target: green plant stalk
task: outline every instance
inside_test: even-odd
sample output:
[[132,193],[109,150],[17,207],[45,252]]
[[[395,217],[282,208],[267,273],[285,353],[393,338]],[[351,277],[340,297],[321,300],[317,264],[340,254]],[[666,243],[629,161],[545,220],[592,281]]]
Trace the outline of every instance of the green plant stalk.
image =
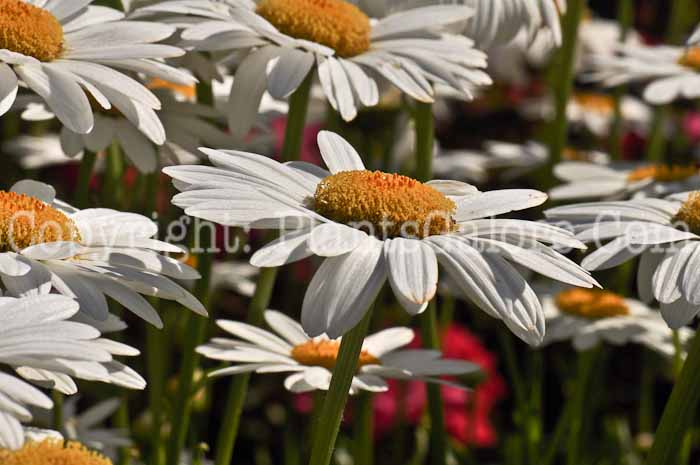
[[373,465],[374,455],[373,439],[374,434],[373,421],[373,394],[369,392],[364,392],[357,397],[356,404],[357,405],[354,429],[355,450],[354,459],[354,463],[358,465]]
[[79,170],[78,180],[74,196],[74,203],[77,208],[87,208],[89,205],[89,190],[92,173],[97,157],[96,153],[85,150],[83,156]]
[[[236,375],[231,382],[224,411],[224,418],[219,431],[217,442],[217,448],[215,460],[215,465],[230,465],[239,428],[241,416],[250,378],[250,373]],[[277,275],[277,268],[263,268],[258,278],[256,288],[248,310],[248,316],[247,323],[256,326],[261,325],[264,320],[264,311],[268,308]]]
[[[444,465],[447,460],[448,439],[445,428],[443,402],[440,385],[429,383],[426,387],[427,391],[428,409],[430,420],[430,461],[431,465]],[[420,322],[421,336],[424,347],[434,349],[439,349],[440,347],[437,325],[436,310],[435,300],[432,300],[428,307],[419,318]]]
[[570,400],[565,406],[557,421],[554,432],[548,446],[543,459],[538,465],[551,465],[556,457],[562,442],[569,426],[571,420],[573,403]]
[[[128,433],[130,432],[130,424],[128,406],[128,397],[125,393],[121,395],[121,403],[115,415],[115,426]],[[131,461],[131,450],[127,447],[121,447],[118,452],[118,459],[115,465],[129,465]]]
[[332,455],[342,419],[342,415],[346,404],[353,377],[357,373],[358,362],[363,342],[368,330],[373,310],[372,306],[366,312],[362,320],[351,330],[343,336],[339,350],[337,362],[334,368],[329,388],[324,400],[322,410],[313,440],[310,465],[330,465]]
[[655,435],[655,439],[647,460],[647,465],[663,465],[674,463],[685,435],[697,413],[698,402],[700,398],[700,353],[700,332],[694,338],[681,372],[666,405]]
[[[623,124],[623,119],[621,109],[621,101],[627,90],[627,86],[619,86],[614,91],[614,118],[610,133],[609,140],[610,153],[613,160],[619,160],[622,158],[621,143]],[[620,37],[620,41],[624,43],[634,20],[634,9],[633,0],[619,0],[618,6],[617,17],[621,30]]]
[[[185,325],[186,331],[176,397],[173,405],[175,406],[172,419],[172,428],[167,447],[166,455],[168,464],[174,464],[178,463],[188,432],[191,414],[193,394],[192,389],[194,373],[199,365],[200,356],[196,352],[196,347],[202,343],[206,333],[208,319],[188,311],[186,315]],[[209,309],[210,295],[211,267],[213,258],[210,252],[206,251],[209,247],[211,238],[205,233],[202,243],[204,251],[199,257],[198,270],[201,276],[195,286],[195,295],[205,307]]]
[[[516,408],[515,407],[514,423],[519,430],[519,433],[522,434],[522,438],[518,444],[524,448],[527,443],[528,434],[526,428],[525,420],[527,416],[528,402],[527,390],[523,382],[523,377],[519,368],[511,334],[505,331],[499,331],[498,334],[499,341],[505,358],[506,368],[513,388]],[[518,456],[525,456],[526,449],[520,449]]]
[[567,447],[567,465],[579,465],[581,461],[580,453],[582,444],[581,437],[583,430],[584,411],[591,377],[600,349],[593,349],[579,353],[578,358],[577,376],[569,424],[569,435]]
[[64,428],[63,427],[63,405],[64,399],[63,394],[56,390],[52,390],[52,395],[53,406],[52,415],[52,426],[55,431],[62,432]]
[[[434,142],[434,121],[431,103],[415,102],[414,119],[416,139],[416,178],[422,182],[426,182],[432,178],[432,165]],[[439,385],[428,384],[427,388],[428,406],[430,421],[430,461],[432,465],[442,465],[446,463],[448,442],[444,422],[444,415],[441,391]],[[419,319],[422,339],[424,347],[431,349],[439,349],[440,344],[437,323],[437,311],[434,299]],[[444,321],[446,325],[450,321]]]
[[303,139],[303,132],[306,120],[310,95],[311,85],[313,80],[314,72],[311,70],[302,83],[289,98],[289,108],[285,133],[284,144],[281,153],[281,161],[286,162],[298,159]]
[[562,21],[563,31],[563,42],[559,54],[556,68],[559,72],[553,84],[555,101],[555,118],[552,124],[551,131],[549,168],[555,165],[561,160],[562,153],[566,145],[568,124],[566,110],[573,85],[574,73],[574,65],[578,32],[579,25],[585,5],[585,0],[573,0],[567,3],[567,11]]
[[121,181],[124,171],[124,161],[122,152],[118,142],[115,139],[108,148],[105,178],[103,185],[102,199],[104,204],[116,209],[122,208],[123,196]]
[[[162,350],[164,341],[160,330],[150,325],[146,329],[146,355],[147,369],[149,376],[148,391],[149,401],[149,410],[152,418],[151,447],[150,465],[164,465],[165,458],[162,448],[162,403],[163,399],[165,371],[162,362],[163,355]],[[157,310],[159,306],[159,301],[154,299],[150,302]]]
[[528,403],[527,414],[525,418],[525,435],[528,458],[528,463],[532,465],[539,465],[540,461],[540,447],[542,436],[542,383],[543,361],[542,352],[535,350],[528,353],[529,363],[530,393]]

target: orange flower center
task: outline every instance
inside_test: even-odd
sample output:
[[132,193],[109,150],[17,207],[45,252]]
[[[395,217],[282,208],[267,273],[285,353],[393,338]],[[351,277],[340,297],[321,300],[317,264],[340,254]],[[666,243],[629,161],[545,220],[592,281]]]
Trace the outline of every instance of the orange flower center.
[[370,36],[371,30],[369,18],[356,6],[343,0],[262,0],[257,7],[257,13],[266,19],[281,32],[292,37],[310,41],[330,47],[341,57],[350,57],[358,55],[368,50],[370,46]]
[[622,297],[614,293],[607,291],[575,288],[560,293],[556,298],[556,303],[560,311],[579,317],[594,319],[629,315],[629,308]]
[[667,165],[659,164],[657,165],[650,165],[638,168],[628,174],[628,180],[632,182],[650,179],[661,182],[666,182],[683,181],[698,174],[698,168],[694,166],[678,165]]
[[684,223],[690,231],[696,234],[700,234],[700,191],[697,191],[690,194],[688,198],[681,207],[675,217],[675,221]]
[[111,460],[93,451],[91,451],[81,444],[77,442],[68,442],[64,445],[63,441],[55,439],[48,439],[41,442],[28,442],[20,449],[14,451],[4,450],[0,449],[0,464],[5,465],[112,465]]
[[585,109],[585,110],[602,114],[607,115],[613,114],[615,106],[614,100],[611,96],[604,94],[586,92],[584,93],[575,93],[572,98],[577,104]]
[[178,84],[159,78],[153,78],[148,82],[147,87],[150,89],[167,89],[172,91],[176,94],[188,100],[194,100],[196,96],[196,87],[193,85],[188,85]]
[[20,0],[0,0],[0,49],[5,49],[14,52],[33,57],[43,62],[53,61],[61,56],[64,42],[63,29],[58,20],[48,11]]
[[337,173],[326,178],[318,184],[314,198],[315,210],[322,215],[335,221],[368,230],[373,234],[384,237],[417,236],[422,237],[446,233],[454,230],[454,222],[452,218],[456,208],[455,203],[433,188],[409,177],[377,171],[358,170]]
[[[335,366],[337,361],[340,345],[340,341],[322,340],[310,340],[294,347],[291,354],[292,358],[303,365],[310,366],[321,366],[331,371]],[[367,365],[377,365],[381,364],[380,360],[365,350],[363,350],[359,357],[358,364],[358,368]]]
[[700,47],[689,47],[679,60],[678,59],[678,64],[695,70],[700,72]]
[[62,212],[35,198],[27,195],[10,192],[0,191],[0,252],[17,251],[36,244],[60,241],[80,241],[80,233],[75,223]]

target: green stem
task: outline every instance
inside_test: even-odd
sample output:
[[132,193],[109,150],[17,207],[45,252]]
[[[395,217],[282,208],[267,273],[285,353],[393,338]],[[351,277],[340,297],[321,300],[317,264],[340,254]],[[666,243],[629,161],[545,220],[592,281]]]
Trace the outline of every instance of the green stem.
[[[217,449],[215,461],[215,465],[230,465],[240,423],[241,416],[251,374],[239,374],[231,382],[224,412],[224,419],[221,425],[217,441]],[[264,320],[264,312],[269,305],[277,274],[277,268],[263,268],[258,278],[256,289],[248,310],[248,323],[258,327]]]
[[654,115],[647,144],[646,159],[651,162],[658,163],[662,163],[664,160],[664,150],[666,146],[665,128],[665,124],[670,112],[670,108],[666,105],[656,107],[654,111]]
[[[115,426],[128,433],[130,432],[130,426],[128,406],[128,398],[126,394],[123,394],[121,403],[115,417]],[[118,455],[118,459],[115,465],[129,465],[131,461],[131,449],[127,447],[123,447],[119,449]]]
[[[527,442],[526,417],[527,419],[528,403],[527,391],[523,381],[523,377],[519,368],[512,337],[507,331],[499,331],[498,335],[502,351],[505,357],[506,369],[509,378],[513,387],[515,402],[515,411],[513,421],[517,429],[517,443],[518,452],[516,455],[519,459],[525,456],[525,446]],[[523,459],[518,463],[524,463]]]
[[544,459],[537,465],[551,465],[556,457],[568,428],[571,421],[573,402],[567,402],[565,407],[559,417],[551,440],[544,456]]
[[[161,331],[149,324],[146,330],[146,344],[147,348],[146,353],[147,370],[149,375],[148,391],[149,399],[149,410],[152,417],[151,446],[151,459],[149,463],[152,465],[164,465],[165,458],[162,448],[162,403],[163,397],[165,372],[163,364],[163,354],[162,349],[164,341],[162,337]],[[159,301],[153,299],[152,304],[157,310],[159,306]]]
[[432,165],[434,141],[434,121],[432,111],[432,104],[428,103],[416,102],[414,112],[414,119],[416,139],[416,174],[418,181],[425,182],[432,178]]
[[63,431],[63,405],[64,399],[63,394],[58,391],[52,391],[53,409],[53,413],[52,426],[54,430],[59,432]]
[[[193,394],[192,389],[194,374],[199,364],[200,357],[196,352],[196,347],[202,343],[205,336],[207,325],[207,319],[188,311],[185,322],[186,332],[177,391],[174,403],[175,408],[172,419],[172,430],[167,447],[167,464],[174,464],[179,463],[180,456],[186,439],[191,415]],[[205,249],[199,257],[198,270],[201,276],[195,287],[195,294],[205,308],[209,308],[212,255],[207,250],[211,239],[205,233],[202,241]]]
[[89,190],[92,173],[96,160],[96,153],[85,150],[83,156],[79,170],[78,180],[74,200],[75,206],[79,208],[87,208],[89,205]]
[[[445,429],[443,403],[440,385],[430,383],[426,386],[428,403],[428,410],[430,418],[430,461],[431,465],[445,465],[447,458],[447,451],[448,445],[447,434]],[[421,335],[424,347],[430,349],[440,349],[440,344],[437,326],[436,309],[435,300],[432,300],[428,307],[419,318],[421,331]]]
[[646,463],[650,465],[663,465],[672,463],[676,458],[685,434],[696,414],[696,410],[700,399],[700,356],[700,332],[694,338],[694,339],[683,367],[665,408],[661,419],[656,431],[655,440]]
[[578,32],[579,25],[585,5],[585,0],[573,0],[567,3],[567,11],[562,21],[563,31],[563,43],[559,53],[557,65],[558,75],[554,83],[555,111],[555,119],[553,123],[550,145],[550,167],[558,163],[561,159],[561,155],[566,145],[568,124],[566,110],[573,85],[574,71],[574,65]]
[[525,432],[528,457],[528,464],[533,465],[540,464],[540,444],[542,437],[542,379],[543,363],[541,351],[532,351],[528,354],[530,361],[529,365],[530,393],[527,412],[525,420]]
[[117,141],[113,141],[108,150],[106,168],[102,196],[104,204],[112,206],[114,208],[121,209],[123,197],[121,191],[121,183],[124,170],[124,162],[121,150]]
[[673,376],[676,381],[680,375],[682,369],[683,363],[683,349],[678,330],[673,330],[673,337],[674,352],[673,361]]
[[313,79],[313,70],[306,77],[302,83],[289,98],[289,108],[285,133],[284,145],[281,154],[281,161],[285,162],[289,161],[298,160],[303,139],[303,130],[305,125],[311,86]]
[[[414,119],[416,139],[416,177],[419,181],[426,182],[432,178],[432,165],[434,141],[434,121],[432,111],[432,105],[429,103],[415,102]],[[430,418],[430,453],[432,465],[442,465],[446,463],[447,445],[447,435],[445,429],[442,397],[439,385],[428,384],[427,389],[428,407]],[[439,337],[437,327],[437,313],[435,301],[433,300],[420,318],[421,333],[424,347],[431,349],[439,349]]]
[[373,425],[373,397],[372,393],[367,392],[359,395],[356,402],[357,406],[354,430],[355,440],[355,450],[354,463],[358,465],[373,465],[374,454],[373,441],[374,430]]
[[339,350],[337,362],[334,368],[329,389],[325,397],[321,413],[313,441],[310,465],[329,465],[335,445],[348,395],[353,377],[357,371],[359,357],[364,339],[370,324],[373,308],[369,308],[361,321],[351,330],[343,336]]
[[583,429],[584,410],[588,393],[588,388],[595,363],[600,349],[594,349],[583,352],[580,352],[578,358],[577,378],[576,381],[569,427],[569,435],[567,447],[567,465],[579,465],[581,460],[580,455],[580,450],[582,442],[581,437]]
[[[609,138],[610,154],[614,160],[619,160],[622,158],[621,143],[623,124],[623,119],[621,109],[621,101],[627,90],[627,86],[620,86],[614,90],[614,118]],[[618,22],[621,28],[620,41],[624,43],[634,20],[634,6],[632,0],[620,0],[618,4],[618,9],[617,14],[618,18]]]

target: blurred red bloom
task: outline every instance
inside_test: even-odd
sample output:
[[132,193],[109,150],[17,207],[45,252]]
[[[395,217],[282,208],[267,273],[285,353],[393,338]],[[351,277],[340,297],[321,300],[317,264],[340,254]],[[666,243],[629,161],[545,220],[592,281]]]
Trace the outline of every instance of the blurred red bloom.
[[[442,386],[442,392],[444,405],[446,428],[451,437],[462,444],[480,447],[491,447],[497,443],[497,434],[492,425],[490,416],[493,408],[507,394],[504,380],[497,370],[497,358],[483,346],[480,340],[465,328],[452,324],[443,335],[443,352],[445,357],[472,361],[481,367],[485,378],[473,391],[469,392],[452,387]],[[376,434],[381,437],[393,428],[398,423],[401,414],[409,424],[418,424],[426,408],[426,388],[424,383],[418,382],[401,383],[391,381],[389,391],[376,395],[374,405]],[[419,337],[413,345],[420,346]]]
[[[299,160],[319,165],[321,165],[321,158],[316,139],[321,128],[321,124],[316,123],[306,125],[304,129],[300,156]],[[275,135],[275,158],[278,158],[281,152],[284,140],[284,136],[287,122],[286,116],[282,116],[273,120],[270,125],[272,130]]]

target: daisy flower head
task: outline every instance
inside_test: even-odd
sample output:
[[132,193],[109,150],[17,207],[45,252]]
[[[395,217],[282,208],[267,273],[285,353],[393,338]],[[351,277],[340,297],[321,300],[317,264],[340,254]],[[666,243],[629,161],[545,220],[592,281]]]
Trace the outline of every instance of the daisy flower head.
[[139,10],[137,14],[167,13],[200,17],[203,21],[184,30],[181,36],[194,50],[240,52],[240,58],[229,100],[229,126],[234,136],[243,137],[253,124],[263,93],[267,89],[273,98],[285,98],[292,94],[312,71],[316,71],[328,102],[347,121],[354,119],[359,107],[376,105],[380,98],[374,74],[381,76],[396,86],[405,94],[421,102],[432,102],[434,98],[434,84],[441,84],[465,96],[471,96],[472,87],[490,84],[490,79],[481,69],[486,67],[486,55],[472,48],[473,42],[465,37],[444,32],[447,26],[469,18],[474,13],[470,7],[456,5],[437,5],[413,9],[392,14],[378,20],[372,19],[356,6],[345,0],[229,0],[222,2],[204,2],[193,0],[165,1]]
[[[265,320],[274,333],[244,323],[222,320],[217,321],[219,327],[238,339],[216,338],[196,350],[201,354],[212,359],[238,363],[233,366],[214,371],[210,376],[222,376],[249,372],[264,373],[292,373],[285,380],[284,384],[287,389],[297,393],[318,390],[328,390],[333,370],[337,362],[341,339],[332,339],[324,334],[312,338],[307,335],[300,324],[279,312],[268,310],[265,314]],[[468,374],[479,370],[478,366],[468,361],[443,359],[438,351],[429,350],[401,349],[414,339],[414,332],[411,328],[396,327],[387,329],[366,337],[358,361],[358,370],[352,381],[350,393],[355,394],[362,390],[380,393],[389,389],[386,379],[419,380],[429,382],[442,382],[439,376]]]
[[[547,331],[544,341],[545,345],[560,341],[570,340],[574,348],[578,351],[588,350],[603,342],[618,346],[631,343],[640,344],[669,358],[675,353],[672,330],[666,325],[659,312],[650,308],[641,301],[624,297],[609,291],[577,288],[554,285],[538,288],[538,294],[541,299],[547,322]],[[693,331],[683,327],[680,335],[684,344],[691,338]]]
[[171,279],[196,279],[200,276],[194,269],[174,259],[164,256],[160,252],[182,253],[182,249],[152,238],[157,232],[156,224],[144,216],[101,208],[78,210],[55,198],[55,190],[51,186],[33,181],[20,181],[9,191],[0,191],[0,279],[7,290],[14,295],[32,295],[38,291],[47,292],[52,289],[80,302],[80,313],[97,321],[106,321],[109,317],[107,295],[144,320],[159,327],[163,325],[160,317],[143,295],[173,300],[202,315],[206,315],[206,311],[198,300]]
[[[566,107],[566,113],[568,121],[577,128],[583,128],[597,137],[605,137],[609,134],[615,119],[615,102],[612,96],[604,93],[589,91],[574,91],[571,96]],[[645,103],[634,97],[626,95],[620,99],[620,109],[623,122],[626,128],[642,131],[646,131],[650,123],[652,113],[650,108]],[[554,117],[554,101],[549,95],[524,102],[520,109],[521,113],[527,118],[549,120]]]
[[89,133],[94,127],[93,107],[108,110],[113,108],[145,124],[154,118],[153,110],[160,108],[160,103],[154,95],[139,83],[119,70],[155,75],[169,74],[171,69],[158,60],[184,54],[180,48],[154,43],[169,37],[175,30],[172,26],[151,22],[125,21],[121,12],[110,8],[91,5],[92,0],[2,0],[0,6],[0,115],[7,112],[15,100],[20,85],[39,95],[61,122],[72,131],[83,134]]
[[550,220],[570,223],[578,232],[577,237],[584,242],[596,243],[601,246],[583,260],[582,266],[591,271],[613,268],[636,257],[640,258],[637,274],[638,291],[642,302],[658,301],[663,318],[671,328],[676,329],[688,324],[700,311],[700,276],[697,272],[700,261],[700,192],[675,194],[665,199],[644,199],[576,204],[552,209],[544,212]]
[[462,179],[473,182],[480,183],[487,182],[492,176],[503,181],[510,181],[537,169],[548,161],[548,153],[547,148],[536,142],[531,141],[521,145],[506,142],[494,141],[486,141],[482,151],[459,150],[442,151],[433,159],[433,170],[436,175],[449,179]]
[[54,167],[74,162],[80,159],[80,153],[73,159],[67,157],[62,149],[60,139],[57,135],[45,135],[41,136],[21,135],[8,140],[1,145],[0,149],[15,160],[18,166],[25,170],[38,170],[49,167]]
[[599,199],[619,200],[634,197],[662,197],[675,193],[683,192],[700,187],[700,168],[694,165],[680,165],[650,164],[645,162],[629,163],[607,166],[599,164],[579,161],[565,161],[556,165],[554,169],[554,176],[565,183],[549,191],[550,199],[561,201],[566,200]]
[[648,84],[644,90],[643,96],[646,101],[653,104],[666,104],[679,99],[693,99],[700,96],[700,48],[696,46],[689,47],[630,45],[618,44],[616,55],[595,55],[590,58],[590,66],[592,70],[589,74],[590,79],[611,87],[633,82],[643,82]]
[[61,439],[53,438],[49,438],[39,441],[28,441],[20,448],[16,450],[10,450],[0,449],[0,462],[4,465],[34,465],[57,464],[86,465],[113,465],[113,462],[108,458],[96,452],[89,449],[84,445],[75,441],[71,441],[65,442]]
[[[77,314],[79,306],[75,300],[56,294],[43,294],[24,298],[0,297],[0,363],[14,369],[18,375],[34,384],[71,394],[76,391],[72,377],[93,381],[99,381],[142,390],[146,382],[131,369],[113,359],[114,355],[135,355],[139,352],[128,346],[101,338],[100,332],[92,326],[69,320]],[[47,409],[52,408],[53,402],[37,388],[15,376],[0,372],[0,395],[4,400],[0,409],[0,448],[17,449],[24,442],[24,434],[20,422],[30,421],[33,417],[27,407],[32,406]]]
[[436,293],[438,278],[438,260],[459,285],[462,293],[490,315],[500,318],[520,337],[534,344],[541,340],[544,328],[540,305],[530,287],[511,262],[523,265],[551,278],[582,286],[592,286],[595,282],[588,273],[543,243],[579,248],[586,248],[571,233],[552,226],[529,221],[487,218],[543,204],[548,196],[538,191],[520,189],[480,192],[475,187],[456,181],[435,180],[423,183],[402,175],[367,170],[355,149],[337,134],[322,130],[318,136],[320,152],[329,170],[304,162],[279,163],[264,156],[243,152],[203,149],[214,167],[192,166],[169,167],[163,171],[174,178],[176,187],[183,192],[173,197],[173,203],[190,215],[225,225],[257,229],[275,229],[283,231],[281,237],[258,250],[251,258],[251,264],[261,267],[281,266],[314,255],[325,258],[307,289],[302,310],[302,323],[306,332],[314,337],[326,333],[332,338],[339,337],[360,321],[387,278],[398,300],[409,313],[414,315],[423,311]]

